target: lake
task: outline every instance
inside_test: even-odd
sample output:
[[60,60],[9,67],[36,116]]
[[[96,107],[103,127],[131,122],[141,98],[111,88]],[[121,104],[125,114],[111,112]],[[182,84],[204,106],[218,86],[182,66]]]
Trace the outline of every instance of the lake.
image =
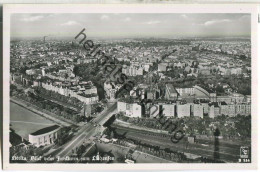
[[55,123],[45,118],[40,116],[35,113],[30,111],[27,109],[12,102],[10,102],[10,118],[11,128],[14,129],[17,134],[28,140],[29,136],[29,134],[38,130],[55,124]]

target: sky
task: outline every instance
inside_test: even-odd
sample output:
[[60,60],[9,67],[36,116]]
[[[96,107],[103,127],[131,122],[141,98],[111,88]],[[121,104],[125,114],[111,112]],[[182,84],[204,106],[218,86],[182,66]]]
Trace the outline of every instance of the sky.
[[86,35],[90,38],[146,38],[150,37],[159,38],[207,37],[249,37],[251,34],[251,27],[250,14],[240,13],[219,13],[215,14],[211,13],[197,14],[187,13],[189,14],[171,13],[167,14],[149,13],[139,13],[135,14],[127,13],[118,13],[108,14],[96,13],[74,14],[61,13],[49,14],[37,14],[13,14],[11,17],[11,38],[17,38],[40,37],[46,36],[58,38],[74,38],[84,27]]

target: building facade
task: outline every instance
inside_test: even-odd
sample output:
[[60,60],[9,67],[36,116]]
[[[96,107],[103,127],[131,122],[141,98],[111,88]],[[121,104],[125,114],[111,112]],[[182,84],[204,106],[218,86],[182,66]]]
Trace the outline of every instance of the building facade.
[[176,112],[175,109],[176,111],[176,105],[174,104],[163,104],[162,107],[162,114],[167,117],[174,117]]
[[200,104],[194,104],[193,107],[193,115],[198,117],[203,118],[203,113],[204,115],[203,110],[203,106]]
[[178,104],[177,107],[177,115],[179,118],[186,117],[190,117],[191,113],[191,108],[190,104]]
[[165,98],[168,100],[177,100],[178,96],[178,92],[176,90],[173,86],[174,85],[168,84],[166,84],[165,94]]
[[46,145],[53,144],[60,136],[60,131],[61,127],[57,125],[52,125],[54,126],[47,127],[39,130],[33,133],[29,134],[29,142],[33,144],[33,145],[37,147]]

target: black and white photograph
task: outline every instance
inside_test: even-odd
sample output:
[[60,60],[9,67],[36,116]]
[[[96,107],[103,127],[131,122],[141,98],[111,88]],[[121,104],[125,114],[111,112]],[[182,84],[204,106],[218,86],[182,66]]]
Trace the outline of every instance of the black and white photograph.
[[8,101],[7,132],[8,165],[31,164],[46,164],[63,165],[73,164],[86,165],[119,164],[172,164],[172,169],[176,165],[215,164],[221,166],[225,164],[247,166],[253,165],[255,147],[251,145],[255,136],[253,122],[253,87],[256,83],[252,76],[253,70],[252,64],[255,53],[252,49],[252,15],[249,11],[235,12],[229,11],[209,12],[191,12],[187,9],[169,12],[142,11],[138,8],[129,12],[121,10],[107,11],[97,10],[93,12],[71,12],[64,7],[62,12],[53,12],[53,8],[38,5],[38,11],[10,12],[9,19],[8,58],[5,73],[8,89],[6,101]]

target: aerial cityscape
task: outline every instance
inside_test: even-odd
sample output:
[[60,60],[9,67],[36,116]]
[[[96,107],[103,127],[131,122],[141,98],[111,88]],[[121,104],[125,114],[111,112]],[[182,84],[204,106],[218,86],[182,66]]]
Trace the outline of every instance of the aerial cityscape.
[[250,14],[176,14],[33,14],[13,15],[11,19],[10,77],[10,163],[251,163],[251,45]]

